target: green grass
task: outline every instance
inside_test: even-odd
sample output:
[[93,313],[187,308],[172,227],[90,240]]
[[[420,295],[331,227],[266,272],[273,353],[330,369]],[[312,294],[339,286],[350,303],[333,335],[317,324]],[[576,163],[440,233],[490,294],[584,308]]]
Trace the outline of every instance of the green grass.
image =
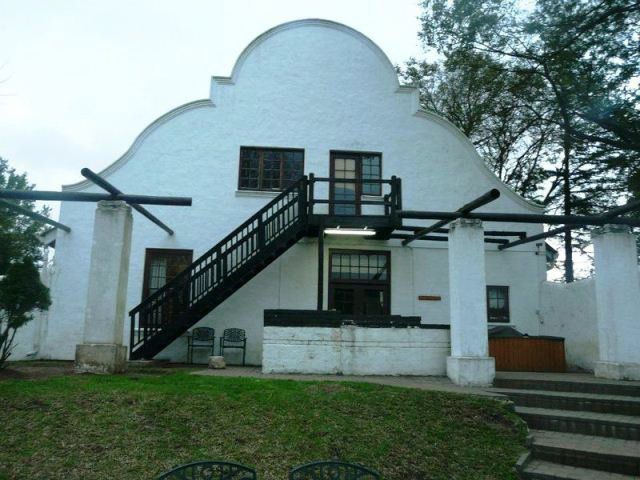
[[150,479],[174,465],[200,459],[223,459],[236,461],[255,467],[261,479],[284,479],[290,466],[318,459],[338,458],[362,463],[380,471],[385,479],[514,479],[513,466],[524,445],[525,431],[523,424],[500,402],[484,398],[360,383],[312,382],[194,376],[184,372],[172,371],[159,375],[136,373],[120,376],[67,375],[40,380],[7,380],[0,383],[0,478],[92,479],[121,478]]

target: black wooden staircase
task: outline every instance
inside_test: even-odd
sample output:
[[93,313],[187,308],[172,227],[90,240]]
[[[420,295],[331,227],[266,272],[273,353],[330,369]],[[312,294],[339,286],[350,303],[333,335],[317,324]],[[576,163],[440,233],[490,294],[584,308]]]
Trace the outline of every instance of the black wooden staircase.
[[[401,183],[399,178],[393,177],[389,180],[353,180],[317,178],[310,174],[308,178],[303,176],[262,208],[178,275],[129,312],[131,319],[130,360],[151,359],[201,319],[224,301],[304,236],[317,234],[322,228],[336,226],[373,228],[377,233],[377,238],[388,238],[400,221],[396,213],[401,205]],[[380,209],[381,215],[342,216],[314,211],[314,206],[327,205],[328,212],[332,204],[349,203],[343,200],[319,199],[314,193],[314,184],[319,183],[352,183],[378,183],[390,191],[379,199],[359,202]]]
[[130,312],[131,324],[130,359],[151,359],[158,353],[241,287],[272,262],[305,234],[307,226],[307,178],[303,177],[275,198],[208,251],[172,280],[148,297]]

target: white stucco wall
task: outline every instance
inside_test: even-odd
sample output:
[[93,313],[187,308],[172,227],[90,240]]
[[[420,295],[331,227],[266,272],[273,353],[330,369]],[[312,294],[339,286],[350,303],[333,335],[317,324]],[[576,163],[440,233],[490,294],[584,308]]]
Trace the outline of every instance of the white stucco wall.
[[592,277],[567,284],[563,283],[544,282],[541,287],[540,312],[540,335],[558,336],[565,338],[565,349],[567,364],[569,368],[592,370],[599,356],[597,314],[595,286],[595,279]]
[[[305,172],[328,177],[330,150],[374,151],[382,153],[383,179],[395,175],[403,179],[403,201],[406,209],[453,210],[490,189],[498,188],[503,196],[482,210],[499,212],[540,213],[539,209],[522,200],[496,179],[479,158],[471,143],[444,119],[418,110],[417,89],[399,86],[393,67],[379,48],[362,35],[345,26],[326,21],[306,20],[280,26],[259,37],[242,53],[230,78],[216,77],[212,80],[211,98],[184,105],[155,121],[137,138],[130,150],[101,173],[112,183],[127,193],[193,196],[192,208],[153,206],[148,208],[177,232],[171,237],[135,212],[127,300],[128,309],[141,301],[145,248],[193,249],[195,259],[271,199],[273,194],[237,192],[239,151],[241,146],[271,146],[305,149]],[[218,335],[226,327],[246,328],[249,338],[248,363],[261,363],[262,313],[265,308],[315,308],[317,241],[308,238],[300,242],[200,322],[215,327]],[[43,356],[50,358],[73,358],[75,346],[82,338],[95,204],[62,202],[59,220],[72,228],[71,233],[58,232],[55,246],[59,273],[52,289],[54,304],[50,312],[50,327]],[[448,288],[446,242],[416,242],[402,249],[397,241],[326,239],[326,248],[348,247],[392,250],[392,314],[421,315],[424,323],[448,323]],[[536,255],[537,246],[530,244],[499,253],[494,245],[487,245],[487,282],[511,286],[512,323],[523,331],[538,334],[537,315],[540,282],[545,278],[544,255]],[[484,229],[519,230],[534,234],[542,231],[541,225],[487,224]],[[185,339],[179,339],[158,357],[184,359]],[[63,188],[72,191],[101,192],[86,181]],[[440,302],[418,302],[418,294],[442,295]],[[425,225],[431,222],[415,220],[405,224]],[[127,319],[124,338],[129,338]]]
[[544,282],[541,289],[540,328],[540,334],[565,338],[565,351],[568,368],[573,369],[577,368],[589,370],[593,370],[594,363],[598,358],[598,344],[595,293],[593,277],[568,284],[560,283]]
[[339,328],[307,327],[278,327],[266,326],[264,330],[264,346],[262,362],[263,373],[298,373],[364,375],[445,375],[446,358],[450,351],[449,330],[443,329],[399,328],[367,328],[352,326],[343,326]]

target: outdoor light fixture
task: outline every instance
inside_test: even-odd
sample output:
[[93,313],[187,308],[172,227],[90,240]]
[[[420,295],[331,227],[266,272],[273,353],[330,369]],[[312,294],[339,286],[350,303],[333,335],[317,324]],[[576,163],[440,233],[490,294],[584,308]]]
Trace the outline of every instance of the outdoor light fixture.
[[325,233],[331,235],[340,235],[363,236],[372,236],[376,234],[375,230],[370,230],[366,227],[362,229],[348,228],[342,228],[339,226],[335,228],[329,228],[324,230]]

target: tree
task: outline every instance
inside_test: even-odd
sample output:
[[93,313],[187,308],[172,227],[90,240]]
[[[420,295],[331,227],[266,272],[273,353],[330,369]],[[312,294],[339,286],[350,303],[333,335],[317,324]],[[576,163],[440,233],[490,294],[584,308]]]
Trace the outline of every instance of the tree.
[[[50,303],[48,288],[41,283],[37,266],[42,259],[42,247],[37,235],[43,232],[44,227],[30,218],[16,213],[0,201],[0,369],[4,366],[11,353],[16,333],[19,328],[32,319],[32,309],[47,309]],[[29,184],[26,174],[18,174],[8,165],[8,161],[0,157],[0,189],[33,190],[33,185]],[[34,202],[21,201],[20,206],[35,211]],[[40,213],[47,215],[47,210],[43,209]]]
[[[466,82],[477,82],[472,89],[490,92],[505,78],[504,98],[496,97],[499,104],[513,105],[518,111],[516,124],[495,121],[508,116],[497,116],[492,112],[481,119],[482,127],[497,139],[507,133],[508,138],[521,131],[516,125],[532,125],[517,140],[526,153],[527,145],[538,145],[544,152],[543,160],[547,177],[542,202],[549,207],[561,209],[564,214],[591,213],[616,203],[618,199],[640,189],[640,95],[634,83],[640,76],[640,2],[627,0],[538,0],[533,11],[523,10],[515,0],[425,0],[420,36],[426,46],[437,49],[445,58],[444,67],[461,63],[457,59],[480,59],[492,75],[466,76]],[[529,158],[519,159],[517,149],[511,149],[506,155],[515,166],[516,178],[523,182],[528,170],[519,166],[531,164]],[[565,276],[567,281],[573,281],[572,236],[569,231],[565,236]],[[499,151],[490,151],[489,163],[499,172],[503,164]],[[541,178],[537,169],[533,179],[539,186]]]
[[46,310],[50,304],[49,289],[41,283],[38,270],[33,259],[27,257],[10,265],[5,276],[0,282],[0,368],[3,368],[13,349],[15,336],[18,329],[32,319],[32,313],[34,309]]
[[549,176],[544,167],[551,152],[549,146],[555,129],[543,123],[526,109],[524,105],[536,103],[541,85],[525,81],[526,77],[514,72],[506,72],[486,55],[467,51],[460,51],[450,55],[441,63],[419,62],[412,58],[400,72],[404,80],[419,87],[423,108],[434,111],[451,121],[473,142],[479,152],[499,178],[523,196],[542,203],[544,199],[542,183]]
[[[42,247],[37,235],[44,232],[46,227],[25,216],[18,215],[0,201],[0,275],[4,275],[7,271],[12,262],[28,257],[38,262],[42,259]],[[8,161],[0,156],[0,189],[31,190],[35,187],[28,182],[26,174],[17,174],[15,169],[9,167]],[[36,212],[34,201],[19,201],[20,206]],[[39,213],[47,216],[48,210],[44,207]]]

